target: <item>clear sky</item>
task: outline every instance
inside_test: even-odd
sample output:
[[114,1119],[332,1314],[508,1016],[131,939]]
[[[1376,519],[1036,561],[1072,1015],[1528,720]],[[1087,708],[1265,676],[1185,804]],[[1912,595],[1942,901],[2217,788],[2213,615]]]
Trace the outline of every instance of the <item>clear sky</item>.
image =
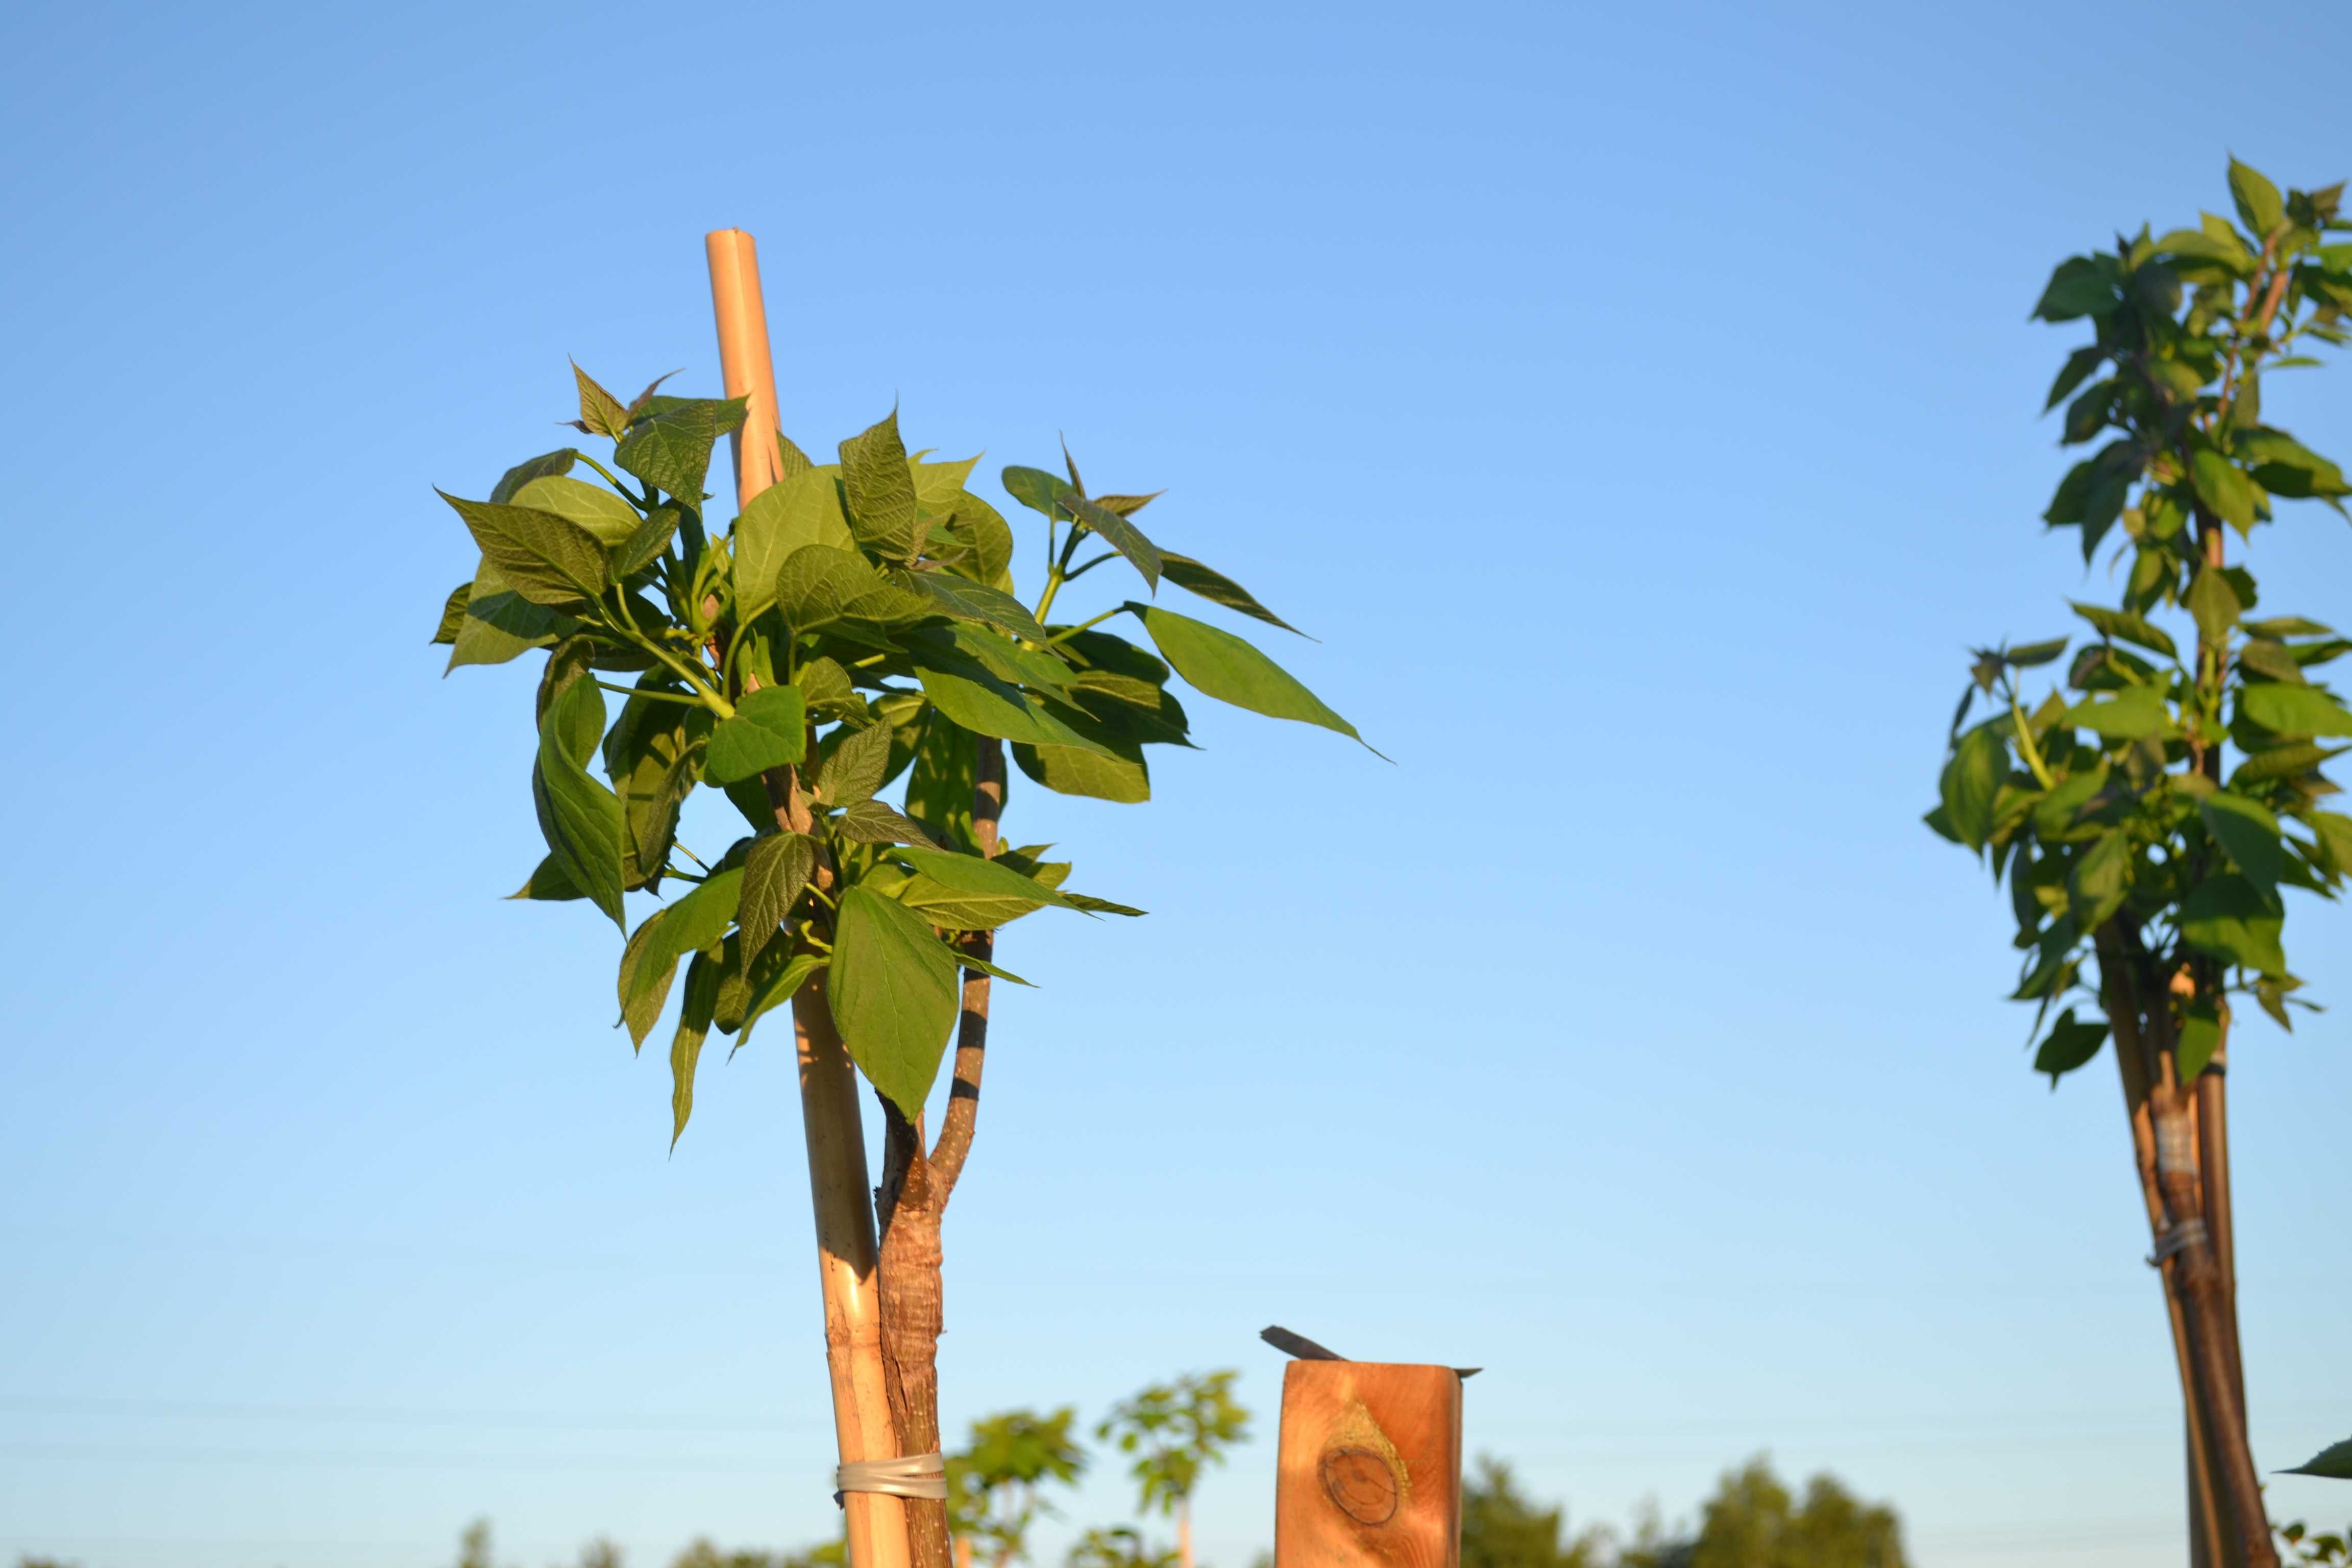
[[[1583,1522],[1688,1513],[1720,1469],[1759,1449],[1896,1502],[1930,1568],[2179,1561],[2178,1395],[2111,1065],[2050,1090],[2027,1069],[2003,905],[1966,856],[1920,827],[1969,642],[2055,634],[2085,573],[2034,521],[2065,460],[2034,411],[2074,332],[2024,320],[2050,265],[2071,250],[2222,204],[2225,150],[2305,187],[2352,174],[2342,6],[1975,5],[1161,6],[17,5],[0,19],[0,281],[15,571],[0,816],[23,835],[0,872],[0,1546],[114,1568],[437,1564],[476,1514],[530,1568],[603,1531],[656,1568],[692,1535],[786,1547],[835,1528],[799,1121],[782,1032],[704,1074],[695,1123],[669,1157],[667,1066],[609,1028],[615,938],[585,907],[500,903],[541,854],[527,798],[529,667],[440,674],[425,636],[473,553],[432,485],[478,495],[568,414],[568,353],[616,387],[718,388],[700,236],[736,224],[761,239],[786,429],[819,450],[898,405],[915,444],[1034,465],[1068,442],[1100,488],[1169,490],[1147,521],[1322,639],[1275,650],[1385,752],[1194,701],[1203,751],[1164,761],[1148,808],[1014,792],[1016,837],[1060,841],[1087,889],[1150,909],[1138,925],[1039,915],[1006,933],[1000,956],[1044,987],[1003,998],[980,1147],[950,1219],[946,1418],[1070,1401],[1088,1415],[1149,1378],[1234,1364],[1265,1433],[1201,1497],[1203,1556],[1239,1568],[1270,1539],[1276,1321],[1364,1358],[1476,1363],[1467,1435]],[[2352,1430],[2343,1194],[2352,1190],[2352,919],[2301,903],[2287,931],[2326,1014],[2289,1037],[2253,1018],[2232,1053],[2244,1327],[2257,1457],[2273,1468]],[[2265,607],[2352,621],[2352,528],[2307,508],[2258,542]],[[2270,415],[2336,456],[2352,447],[2352,368],[2272,385]],[[2352,1488],[2281,1478],[2277,1509],[2343,1520]],[[1124,1516],[1106,1470],[1071,1522]]]

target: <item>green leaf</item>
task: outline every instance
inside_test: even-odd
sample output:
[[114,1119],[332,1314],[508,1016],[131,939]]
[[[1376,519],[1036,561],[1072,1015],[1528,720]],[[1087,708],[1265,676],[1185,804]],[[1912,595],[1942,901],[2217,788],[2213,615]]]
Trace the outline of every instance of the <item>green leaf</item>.
[[2219,1012],[2210,1001],[2200,1001],[2184,1009],[2175,1051],[2178,1074],[2183,1085],[2193,1083],[2221,1048],[2223,1036]]
[[2180,906],[2179,929],[2183,940],[2193,946],[2271,976],[2283,975],[2286,970],[2280,942],[2284,915],[2272,897],[2245,878],[2227,875],[2209,878],[2190,892]]
[[515,592],[498,569],[485,558],[469,590],[465,618],[457,629],[447,668],[468,665],[493,665],[507,662],[532,647],[543,647],[577,633],[582,623],[548,607],[535,604]]
[[887,776],[891,747],[891,726],[878,723],[860,729],[839,728],[829,736],[812,778],[817,799],[827,805],[846,806],[870,798],[882,785]]
[[627,412],[620,401],[580,368],[575,360],[572,363],[579,396],[579,423],[585,432],[617,440],[626,433]]
[[1239,584],[1192,558],[1164,551],[1160,552],[1165,576],[1183,588],[1213,602],[1301,636],[1307,635],[1272,612]]
[[572,468],[578,456],[576,449],[565,447],[527,460],[507,470],[490,494],[490,502],[502,504],[509,500],[521,487],[532,480],[543,477],[566,473]]
[[842,484],[847,504],[849,525],[859,541],[894,561],[909,562],[916,558],[924,535],[919,526],[920,508],[894,410],[887,418],[839,444]]
[[449,593],[446,599],[436,633],[430,640],[432,645],[454,645],[466,618],[467,603],[473,591],[471,580],[460,584]]
[[651,397],[615,448],[614,462],[626,471],[694,507],[699,507],[713,445],[719,437],[742,425],[747,400],[740,398],[727,400]]
[[2071,639],[2063,637],[2006,649],[2001,655],[2002,662],[2013,668],[2032,668],[2051,662],[2062,655]]
[[831,658],[821,656],[804,659],[798,668],[794,683],[803,690],[805,703],[813,713],[831,713],[835,718],[850,711],[862,716],[866,711],[866,702],[856,693],[851,679],[844,667]]
[[2273,747],[2252,754],[2233,771],[2229,781],[2232,788],[2278,778],[2298,776],[2312,770],[2352,747],[2325,747],[2308,742]]
[[2352,717],[2332,694],[2315,686],[2262,683],[2245,685],[2239,693],[2240,711],[2263,728],[2280,735],[2302,738],[2352,735]]
[[2109,1025],[2102,1020],[2076,1021],[2074,1008],[2063,1010],[2036,1053],[2033,1069],[2049,1074],[2053,1091],[2062,1075],[2079,1068],[2093,1060],[2108,1036]]
[[976,847],[974,815],[980,740],[934,709],[929,712],[911,767],[906,793],[906,810],[938,841],[963,849]]
[[1071,685],[1076,673],[1055,651],[1025,646],[992,629],[971,624],[959,624],[942,632],[929,627],[908,634],[910,639],[928,641],[943,652],[950,647],[971,658],[993,676],[1011,684],[1057,692]]
[[1994,801],[2008,771],[2008,749],[2001,735],[1990,723],[1970,730],[1959,739],[1939,781],[1941,798],[1948,823],[1962,843],[1980,852],[1990,834],[1994,821]]
[[635,1043],[640,1046],[656,1018],[679,959],[718,945],[737,916],[745,872],[740,867],[716,873],[686,896],[646,919],[630,938],[619,973],[619,996],[624,1019]]
[[2264,805],[2236,793],[2222,791],[2207,795],[2198,802],[2198,810],[2208,832],[2221,845],[2239,869],[2251,881],[2266,891],[2274,888],[2285,867],[2280,824],[2274,815]]
[[742,933],[744,971],[752,973],[763,949],[787,920],[814,869],[817,846],[814,839],[799,833],[777,832],[757,837],[745,856],[738,921]]
[[1013,748],[1013,760],[1024,774],[1046,788],[1061,794],[1125,804],[1143,803],[1150,798],[1148,763],[1139,753],[1132,758],[1057,745],[1041,746],[1016,742]]
[[871,1082],[911,1121],[919,1119],[961,1006],[957,958],[917,912],[865,887],[853,885],[842,895],[829,983],[833,1010],[849,1055]]
[[2107,638],[2129,642],[2168,657],[2178,658],[2177,646],[2168,634],[2136,614],[2078,602],[2070,602],[2070,607]]
[[2257,501],[2252,483],[2244,471],[2220,452],[2201,444],[2191,453],[2191,475],[2199,496],[2214,513],[2243,533],[2251,530],[2257,519]]
[[720,968],[706,952],[697,952],[688,968],[679,1017],[673,1037],[670,1058],[673,1079],[673,1150],[691,1113],[694,1080],[700,1051],[712,1022],[720,983]]
[[735,717],[719,721],[712,731],[705,754],[704,779],[721,785],[750,779],[771,769],[801,762],[805,751],[805,709],[798,687],[772,685],[738,698]]
[[684,514],[678,505],[664,504],[644,518],[635,530],[613,552],[614,576],[626,580],[657,560],[667,550],[682,524]]
[[2253,672],[2275,681],[2292,685],[2306,685],[2310,682],[2292,653],[2284,644],[2270,638],[2256,637],[2248,639],[2239,649],[2238,658],[2242,670]]
[[2323,864],[2336,877],[2352,876],[2352,819],[2339,814],[2313,809],[2303,814],[2303,819],[2314,832]]
[[2231,156],[2229,164],[2229,183],[2239,216],[2257,241],[2267,239],[2284,219],[2284,204],[2277,187],[2263,174]]
[[2095,344],[2086,345],[2073,352],[2053,384],[2044,408],[2044,413],[2054,407],[2084,381],[2105,362],[2107,351]]
[[789,555],[778,574],[774,598],[784,617],[796,630],[804,631],[850,619],[887,622],[937,613],[929,598],[898,586],[878,574],[859,552],[820,544],[803,545]]
[[1011,636],[1044,643],[1048,635],[1014,596],[963,577],[939,571],[902,573],[898,579],[902,585],[919,592],[931,600],[936,611],[959,620],[983,624]]
[[2236,454],[2253,465],[2253,478],[2268,490],[2297,499],[2330,498],[2352,493],[2338,465],[2316,454],[2281,430],[2256,428],[2242,432],[2235,440]]
[[1251,644],[1222,629],[1160,607],[1129,605],[1139,613],[1158,648],[1186,681],[1207,695],[1261,714],[1318,725],[1360,740],[1357,730]]
[[2185,596],[2185,604],[2198,626],[2202,640],[2216,647],[2225,643],[2231,629],[2235,626],[2243,608],[2233,588],[2221,570],[2200,570]]
[[2110,272],[2090,258],[2076,256],[2058,264],[2032,315],[2053,322],[2111,311],[2119,303]]
[[921,826],[883,802],[867,799],[853,803],[835,822],[835,831],[844,838],[854,843],[929,846],[930,840]]
[[547,477],[532,480],[520,489],[512,499],[512,505],[555,513],[581,525],[608,548],[627,542],[646,521],[633,505],[611,490],[568,477]]
[[1127,518],[1070,490],[1058,499],[1060,506],[1076,521],[1099,535],[1137,569],[1155,593],[1163,569],[1163,557],[1155,545]]
[[[830,961],[825,955],[810,951],[794,954],[772,975],[755,981],[747,1005],[737,1047],[749,1042],[754,1024],[768,1011],[789,1001],[817,970],[826,967]],[[772,966],[782,949],[770,949],[766,963]]]
[[510,900],[553,901],[579,900],[586,896],[571,881],[551,854],[542,859],[520,889],[507,897]]
[[[708,711],[649,695],[632,695],[604,740],[604,764],[624,805],[627,826],[627,887],[656,887],[670,853],[681,805],[694,786],[698,763],[713,723]],[[682,689],[663,671],[640,678],[639,692],[683,695]]]
[[585,759],[593,747],[576,751],[568,742],[585,732],[603,733],[604,709],[601,693],[593,680],[580,679],[569,686],[551,705],[541,724],[538,754],[532,779],[533,800],[542,834],[562,874],[625,931],[623,914],[623,837],[625,826],[621,801],[586,772]]
[[614,587],[607,552],[597,537],[571,520],[551,512],[509,505],[467,501],[438,492],[461,515],[486,559],[517,592],[536,604],[562,609],[576,609]]
[[1149,911],[1085,894],[1070,893],[1064,896],[1071,905],[1088,913],[1113,914],[1128,917],[1142,917]]
[[2075,863],[2068,877],[2068,910],[2078,931],[2095,931],[2120,908],[2128,891],[2133,856],[2130,837],[2118,828],[2104,834]]
[[2128,687],[2112,693],[2097,692],[2067,709],[2059,721],[2062,725],[2090,730],[2106,738],[2135,739],[2164,733],[2170,728],[2170,717],[2162,689],[2152,685]]
[[916,672],[930,701],[953,721],[974,733],[1034,744],[1055,744],[1098,752],[1105,750],[1013,687],[975,665],[959,668],[943,668],[917,656]]
[[962,968],[1025,986],[1035,988],[1033,982],[960,948],[955,950],[958,962]]
[[777,580],[784,563],[798,550],[809,545],[823,545],[846,553],[855,551],[856,540],[841,510],[837,465],[806,469],[763,489],[737,518],[732,529],[734,578],[739,619],[747,621],[775,601]]
[[2352,1479],[2352,1438],[2328,1446],[2301,1466],[2294,1467],[2281,1473],[2302,1474],[2326,1478]]
[[1005,490],[1023,504],[1053,519],[1066,518],[1068,513],[1058,509],[1063,497],[1072,493],[1068,483],[1060,477],[1041,469],[1015,465],[1002,469],[1001,481]]
[[1079,908],[1063,895],[1013,868],[976,856],[909,846],[898,853],[921,874],[901,896],[908,907],[923,909],[926,900],[934,904],[952,903],[965,914],[994,915],[982,925],[933,919],[932,924],[960,923],[963,929],[989,929],[1046,905],[1072,909]]

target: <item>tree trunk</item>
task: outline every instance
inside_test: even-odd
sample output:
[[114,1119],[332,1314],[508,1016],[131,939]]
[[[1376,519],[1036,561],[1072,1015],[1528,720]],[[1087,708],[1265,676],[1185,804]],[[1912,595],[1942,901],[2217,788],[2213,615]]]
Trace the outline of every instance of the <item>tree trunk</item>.
[[[2276,1568],[2277,1562],[2247,1435],[2227,1247],[2230,1236],[2223,1098],[2217,1092],[2179,1082],[2169,986],[2133,926],[2119,916],[2098,933],[2102,993],[2112,1026],[2141,1186],[2156,1242],[2155,1259],[2164,1282],[2187,1417],[2192,1568]],[[2206,1170],[2220,1172],[2219,1181],[2207,1182]]]
[[[893,1416],[906,1452],[923,1453],[941,1448],[938,1405],[937,1348],[943,1328],[942,1219],[972,1141],[987,1039],[991,977],[980,970],[965,969],[952,1081],[938,1142],[927,1155],[922,1123],[909,1121],[887,1100],[882,1102],[886,1129],[884,1177],[873,1197],[881,1226],[879,1258],[881,1342]],[[952,1568],[960,1543],[950,1541],[944,1501],[910,1499],[906,1509],[910,1568]],[[979,740],[973,830],[983,855],[995,856],[1005,779],[1002,742]],[[978,932],[963,938],[967,951],[985,963],[992,953],[992,933]]]

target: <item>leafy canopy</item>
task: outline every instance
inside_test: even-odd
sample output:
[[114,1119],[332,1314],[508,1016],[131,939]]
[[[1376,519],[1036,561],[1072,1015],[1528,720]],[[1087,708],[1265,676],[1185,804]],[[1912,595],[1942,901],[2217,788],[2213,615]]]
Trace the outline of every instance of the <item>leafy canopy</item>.
[[[820,464],[780,437],[781,479],[716,532],[706,523],[704,486],[716,440],[742,425],[743,402],[644,393],[625,405],[575,366],[581,432],[610,442],[609,464],[569,447],[516,464],[480,501],[444,494],[478,549],[473,574],[446,596],[435,637],[456,668],[546,651],[533,710],[537,742],[529,788],[547,850],[515,898],[589,902],[625,934],[615,986],[619,1017],[639,1047],[678,991],[673,1042],[673,1143],[690,1115],[697,1064],[710,1030],[747,1040],[759,1019],[805,986],[823,985],[852,1059],[909,1119],[920,1114],[959,1012],[959,967],[1018,980],[979,957],[965,938],[1050,906],[1099,916],[1143,911],[1062,888],[1070,868],[1038,845],[984,858],[972,821],[979,737],[1008,742],[1020,771],[1047,790],[1124,803],[1150,798],[1147,747],[1190,744],[1172,676],[1223,702],[1355,735],[1355,729],[1253,645],[1223,627],[1131,599],[1071,625],[1050,621],[1064,590],[1108,563],[1124,563],[1153,594],[1164,579],[1215,605],[1281,628],[1289,625],[1214,568],[1160,548],[1134,521],[1151,495],[1088,495],[1066,452],[1064,475],[1018,465],[1003,470],[1004,489],[1044,518],[1046,571],[1034,604],[1014,595],[1013,527],[968,485],[977,460],[940,461],[904,449],[896,413],[838,444],[836,461]],[[681,809],[698,785],[722,790],[748,831],[707,861],[677,840]],[[1124,616],[1141,626],[1150,648],[1104,627]],[[662,900],[630,923],[629,894]]]
[[[1996,881],[2007,877],[2023,963],[2014,998],[2037,1004],[2039,1020],[2079,992],[2098,1000],[2084,963],[2101,944],[2165,984],[2182,1080],[2195,1078],[2223,1037],[2227,994],[2248,992],[2284,1026],[2297,987],[2282,944],[2287,888],[2334,897],[2352,867],[2352,819],[2321,805],[2337,791],[2321,767],[2352,742],[2352,712],[2319,673],[2352,645],[2327,627],[2293,616],[2256,616],[2258,584],[2244,565],[2226,563],[2228,539],[2249,541],[2282,500],[2315,500],[2342,512],[2351,489],[2337,465],[2263,417],[2264,375],[2315,364],[2306,345],[2343,346],[2352,296],[2352,245],[2334,243],[2342,186],[2283,195],[2257,171],[2232,161],[2229,179],[2238,222],[2205,213],[2197,226],[2135,237],[2058,265],[2033,313],[2049,322],[2087,321],[2094,339],[2069,354],[2046,404],[2064,406],[2063,444],[2092,449],[2062,479],[2043,521],[2077,532],[2086,566],[2110,541],[2116,602],[2072,604],[2089,634],[1977,650],[1953,722],[1932,828],[1988,858]],[[2095,1058],[2109,1026],[2068,1005],[2042,1038],[2033,1065],[2055,1081]],[[2026,690],[2037,669],[2057,676],[2037,702]]]
[[1150,1385],[1116,1405],[1097,1429],[1097,1436],[1113,1442],[1121,1452],[1135,1456],[1129,1473],[1139,1485],[1140,1512],[1178,1511],[1187,1505],[1206,1463],[1223,1463],[1225,1449],[1246,1437],[1250,1414],[1231,1394],[1238,1372],[1228,1369],[1203,1374],[1181,1376],[1170,1384]]

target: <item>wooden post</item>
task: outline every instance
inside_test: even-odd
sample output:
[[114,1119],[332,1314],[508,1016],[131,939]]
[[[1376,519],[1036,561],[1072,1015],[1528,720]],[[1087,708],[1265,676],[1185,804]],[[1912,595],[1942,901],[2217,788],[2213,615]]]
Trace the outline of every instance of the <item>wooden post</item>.
[[1462,1378],[1453,1367],[1299,1359],[1286,1368],[1279,1437],[1275,1568],[1460,1568]]
[[[839,1455],[843,1461],[897,1458],[901,1453],[889,1411],[880,1338],[877,1239],[855,1069],[839,1038],[821,982],[813,982],[793,999],[802,1101],[823,1300],[825,1345]],[[776,396],[753,239],[742,230],[711,232],[706,239],[726,395],[749,397],[746,421],[733,439],[739,510],[779,478]],[[904,1503],[896,1496],[854,1491],[844,1498],[851,1568],[908,1568],[908,1544]]]

